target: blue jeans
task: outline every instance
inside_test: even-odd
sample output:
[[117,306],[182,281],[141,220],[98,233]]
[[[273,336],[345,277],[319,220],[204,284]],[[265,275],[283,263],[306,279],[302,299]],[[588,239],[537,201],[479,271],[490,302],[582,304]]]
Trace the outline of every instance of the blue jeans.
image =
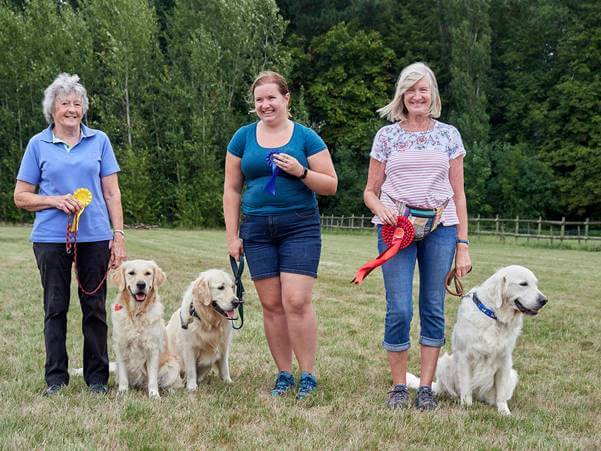
[[305,275],[316,278],[320,258],[321,244],[320,215],[317,208],[268,216],[244,215],[240,227],[240,237],[243,241],[244,251],[248,264],[252,280],[257,280],[279,276],[281,272]]
[[[445,342],[445,327],[444,308],[445,292],[444,279],[451,267],[455,253],[457,235],[456,226],[440,226],[421,241],[415,242],[400,251],[382,266],[387,302],[383,347],[388,351],[399,352],[410,348],[410,327],[413,311],[412,292],[415,263],[418,262],[420,275],[419,298],[420,330],[420,344],[433,347],[442,347]],[[382,253],[387,247],[382,238],[382,226],[378,226],[378,249]]]

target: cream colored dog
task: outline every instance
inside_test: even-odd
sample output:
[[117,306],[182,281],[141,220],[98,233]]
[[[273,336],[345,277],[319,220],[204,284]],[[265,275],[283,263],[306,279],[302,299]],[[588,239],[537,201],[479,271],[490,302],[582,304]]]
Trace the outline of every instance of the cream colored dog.
[[123,393],[131,387],[147,387],[149,398],[159,398],[159,388],[169,389],[181,387],[180,369],[177,359],[169,351],[163,316],[164,309],[157,290],[166,280],[165,274],[154,261],[133,260],[124,262],[113,274],[112,279],[119,289],[119,293],[111,309],[113,330],[112,336],[113,346],[117,359],[117,369],[118,390]]
[[181,369],[185,370],[186,386],[188,390],[196,390],[206,373],[216,364],[221,378],[226,383],[232,383],[229,371],[229,356],[233,331],[231,322],[234,318],[236,309],[240,304],[240,300],[236,297],[234,281],[228,273],[217,269],[211,269],[199,274],[196,280],[191,283],[184,294],[180,308],[174,312],[167,326],[167,331],[170,348],[176,353]]
[[[512,366],[512,354],[522,328],[524,315],[534,316],[547,302],[547,297],[539,291],[537,278],[530,270],[522,266],[512,265],[499,270],[481,285],[474,288],[462,298],[452,336],[452,354],[445,354],[439,358],[436,373],[436,381],[431,388],[437,394],[446,393],[454,397],[459,397],[463,406],[471,406],[473,397],[497,407],[498,412],[504,415],[511,415],[508,405],[518,381],[518,374]],[[419,385],[419,379],[408,372],[407,377],[408,386],[416,389]]]

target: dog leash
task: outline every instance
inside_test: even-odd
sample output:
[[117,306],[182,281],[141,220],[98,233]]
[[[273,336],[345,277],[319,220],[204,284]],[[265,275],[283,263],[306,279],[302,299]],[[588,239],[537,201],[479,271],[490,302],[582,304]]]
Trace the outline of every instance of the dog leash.
[[[450,295],[462,298],[465,294],[464,288],[462,283],[456,272],[456,267],[453,267],[445,277],[445,289]],[[454,286],[454,292],[450,287],[452,283]],[[471,272],[471,267],[470,269],[467,273]]]
[[91,291],[87,291],[83,286],[79,276],[78,267],[77,248],[78,250],[77,235],[77,230],[72,231],[74,221],[77,220],[75,215],[68,215],[66,234],[66,245],[65,245],[67,254],[73,253],[73,265],[79,289],[87,296],[91,296],[97,293],[103,286],[106,280],[110,270],[110,262],[102,279],[96,288]]
[[233,329],[238,330],[242,328],[244,323],[243,304],[244,306],[244,296],[245,290],[242,281],[242,276],[244,269],[245,264],[244,259],[244,255],[240,253],[239,262],[238,264],[235,258],[230,255],[230,262],[232,270],[234,277],[236,288],[236,295],[240,303],[238,307],[240,323],[237,327],[232,320],[232,325]]

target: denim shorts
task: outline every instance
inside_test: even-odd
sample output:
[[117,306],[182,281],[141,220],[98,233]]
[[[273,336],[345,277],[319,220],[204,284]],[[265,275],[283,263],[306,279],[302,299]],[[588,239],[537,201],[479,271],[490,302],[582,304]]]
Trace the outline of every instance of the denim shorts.
[[[419,292],[420,344],[432,347],[442,347],[445,342],[445,319],[444,314],[445,286],[444,279],[451,267],[455,253],[457,235],[456,226],[439,226],[421,241],[415,242],[400,251],[392,258],[382,265],[386,295],[386,305],[385,328],[383,346],[387,351],[406,351],[410,346],[410,328],[413,312],[413,277],[416,260],[419,267]],[[382,226],[378,226],[378,251],[383,252],[387,247],[382,238]]]
[[321,244],[320,215],[317,208],[309,209],[269,216],[243,215],[240,227],[240,237],[243,241],[244,251],[248,264],[252,280],[276,277],[282,272],[306,275],[316,278],[320,258]]

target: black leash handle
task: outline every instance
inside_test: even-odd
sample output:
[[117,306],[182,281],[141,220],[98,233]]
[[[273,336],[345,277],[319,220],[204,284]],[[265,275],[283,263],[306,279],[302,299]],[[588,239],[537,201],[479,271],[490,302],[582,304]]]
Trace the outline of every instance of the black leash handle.
[[238,330],[242,328],[244,323],[244,315],[243,311],[244,301],[244,296],[245,290],[242,281],[242,276],[244,269],[245,263],[243,254],[240,254],[239,263],[237,263],[235,258],[230,255],[230,263],[234,277],[235,281],[236,289],[236,295],[240,303],[238,307],[240,323],[237,327],[233,321],[232,324],[233,329]]

